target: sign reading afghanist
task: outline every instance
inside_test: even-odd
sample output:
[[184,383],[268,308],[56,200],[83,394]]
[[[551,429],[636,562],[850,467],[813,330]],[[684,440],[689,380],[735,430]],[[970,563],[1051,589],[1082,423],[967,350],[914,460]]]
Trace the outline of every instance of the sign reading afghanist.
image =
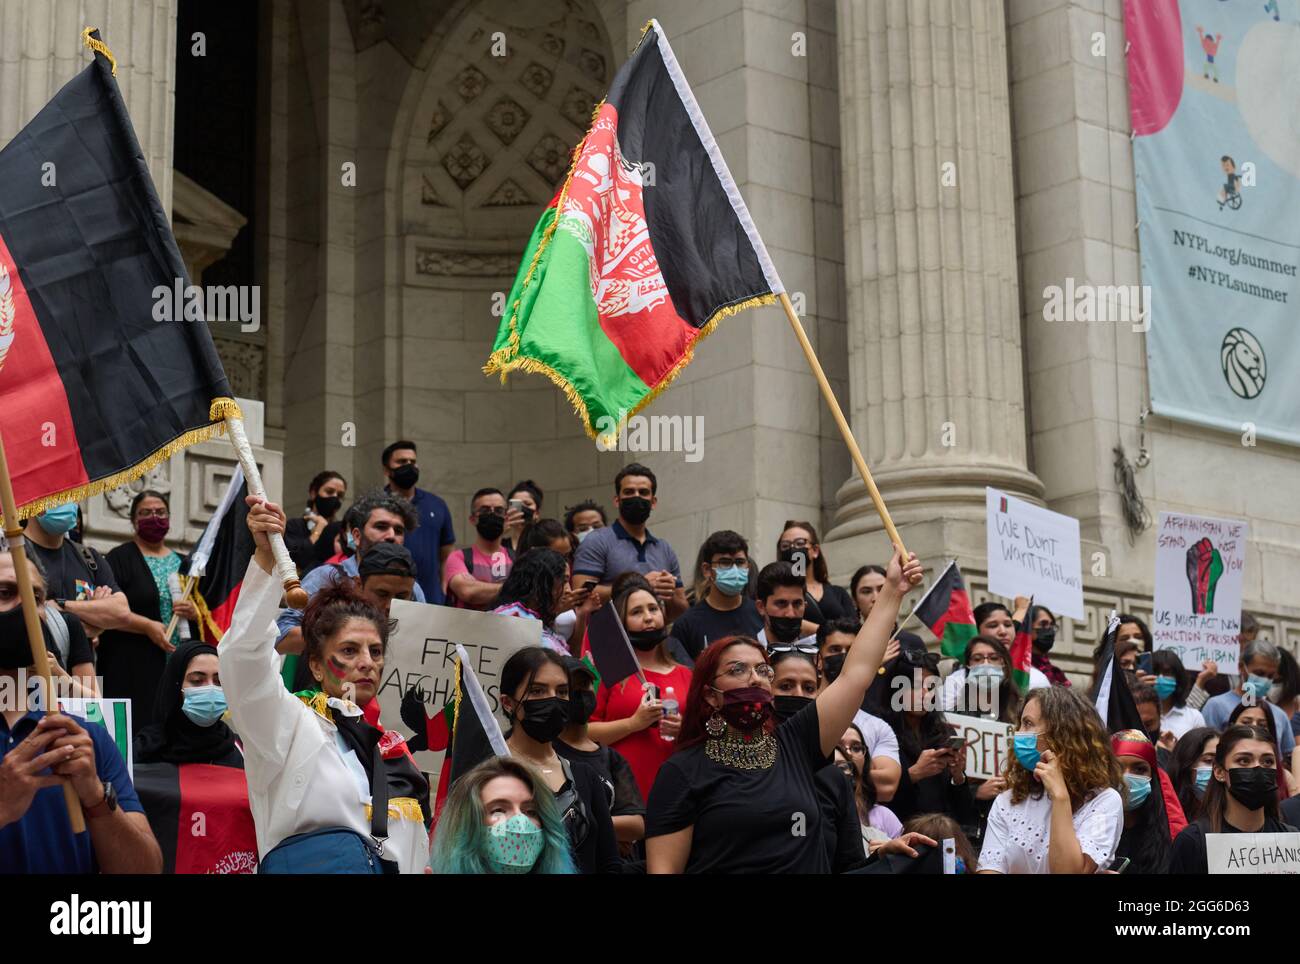
[[[390,636],[381,683],[377,692],[384,726],[408,737],[412,735],[400,715],[401,700],[408,690],[417,687],[424,693],[426,715],[437,715],[454,696],[456,644],[464,646],[470,657],[472,668],[485,692],[493,712],[502,720],[499,688],[501,671],[508,659],[521,648],[541,645],[541,622],[535,620],[395,599],[391,605],[390,616],[397,621],[396,631]],[[443,752],[423,751],[415,754],[416,764],[436,782],[442,766]]]
[[1248,527],[1247,522],[1171,513],[1160,513],[1156,533],[1156,565],[1152,631],[1155,649],[1175,649],[1186,668],[1200,672],[1203,660],[1214,660],[1222,672],[1232,672],[1238,661],[1242,588]]
[[1296,326],[1300,308],[1300,104],[1300,26],[1293,13],[1283,18],[1278,3],[1224,3],[1217,0],[1125,0],[1125,18],[1142,280],[1151,291],[1147,354],[1152,410],[1168,417],[1292,444],[1300,444],[1300,342]]
[[1212,833],[1205,835],[1208,873],[1215,874],[1300,875],[1300,833]]
[[991,487],[986,487],[986,524],[989,591],[1010,598],[1021,596],[1030,597],[1056,614],[1082,620],[1084,616],[1082,588],[1080,539],[1078,520],[1026,502]]

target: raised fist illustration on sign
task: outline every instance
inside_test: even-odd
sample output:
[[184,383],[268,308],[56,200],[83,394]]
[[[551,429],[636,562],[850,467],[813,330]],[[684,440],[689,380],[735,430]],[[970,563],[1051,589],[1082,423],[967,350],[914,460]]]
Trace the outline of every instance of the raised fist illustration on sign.
[[1191,590],[1193,612],[1199,615],[1213,612],[1215,588],[1224,571],[1224,565],[1220,553],[1213,545],[1208,537],[1204,537],[1187,550],[1186,561],[1186,571]]

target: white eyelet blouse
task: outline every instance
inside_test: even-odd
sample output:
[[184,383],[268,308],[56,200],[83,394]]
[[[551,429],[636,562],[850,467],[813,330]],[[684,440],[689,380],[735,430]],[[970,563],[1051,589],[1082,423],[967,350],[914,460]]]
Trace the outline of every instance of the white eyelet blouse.
[[[1049,874],[1049,860],[1051,801],[1045,792],[1036,799],[1031,796],[1016,804],[1011,804],[1011,790],[998,794],[990,811],[977,869],[1010,874]],[[1084,802],[1073,815],[1072,821],[1082,852],[1096,863],[1098,870],[1107,869],[1114,856],[1123,831],[1123,805],[1121,795],[1113,788],[1105,788]]]

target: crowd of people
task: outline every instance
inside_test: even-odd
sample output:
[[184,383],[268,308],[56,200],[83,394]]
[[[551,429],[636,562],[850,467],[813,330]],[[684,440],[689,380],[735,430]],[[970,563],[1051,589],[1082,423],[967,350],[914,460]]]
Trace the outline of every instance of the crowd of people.
[[[899,624],[900,605],[922,576],[916,557],[860,565],[846,587],[835,585],[815,526],[789,519],[772,547],[753,547],[740,532],[714,531],[700,546],[687,584],[673,546],[647,526],[659,502],[654,470],[633,462],[617,473],[608,510],[595,498],[547,514],[544,489],[532,480],[475,491],[468,506],[472,535],[458,542],[447,502],[421,487],[417,445],[402,439],[382,451],[383,486],[354,497],[340,472],[322,471],[312,479],[301,515],[250,496],[247,523],[255,548],[220,645],[203,641],[197,605],[178,587],[189,560],[165,545],[171,521],[166,495],[145,489],[130,504],[133,538],[104,556],[79,542],[76,505],[51,508],[27,523],[28,558],[51,662],[77,693],[132,700],[134,773],[104,727],[65,713],[5,706],[0,745],[0,872],[523,873],[1208,873],[1206,834],[1291,832],[1300,826],[1300,667],[1244,614],[1239,666],[1188,671],[1171,651],[1155,651],[1149,627],[1136,615],[1120,615],[1110,685],[1129,687],[1143,725],[1111,732],[1094,704],[1110,664],[1100,648],[1092,680],[1069,676],[1051,661],[1059,620],[1025,598],[976,606],[975,633],[957,659],[942,658]],[[493,756],[452,780],[442,801],[412,755],[428,745],[422,717],[410,742],[378,710],[394,598],[539,621],[541,645],[517,651],[500,670],[500,708],[506,755]],[[0,554],[0,675],[15,678],[32,663],[11,554]],[[607,684],[593,668],[586,626],[609,603],[630,641],[639,673]],[[968,773],[968,750],[948,716],[983,716],[1013,730],[998,775]],[[310,600],[302,610],[284,606],[269,539],[284,537]],[[1021,632],[1033,640],[1026,686],[1013,673],[1011,646]],[[72,785],[89,831],[73,833],[60,784]],[[192,814],[206,816],[203,847],[186,838]]]

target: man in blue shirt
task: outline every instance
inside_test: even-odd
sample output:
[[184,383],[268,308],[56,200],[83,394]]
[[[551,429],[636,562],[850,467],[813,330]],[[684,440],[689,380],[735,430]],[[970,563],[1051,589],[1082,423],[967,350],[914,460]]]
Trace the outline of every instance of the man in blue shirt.
[[1224,729],[1233,710],[1245,699],[1252,705],[1264,705],[1274,718],[1281,752],[1288,763],[1296,743],[1287,715],[1267,698],[1279,673],[1281,657],[1277,647],[1269,641],[1257,638],[1242,644],[1239,665],[1240,681],[1234,689],[1209,699],[1201,709],[1206,725],[1220,730]]
[[404,545],[411,553],[417,568],[417,582],[428,602],[443,604],[445,599],[442,583],[442,565],[455,548],[455,537],[449,508],[444,500],[436,494],[416,487],[419,475],[415,442],[401,439],[384,448],[381,459],[388,482],[385,488],[391,493],[409,501],[415,509],[419,527],[408,533]]
[[[0,552],[0,693],[4,696],[0,730],[0,873],[161,873],[163,865],[161,852],[148,823],[119,750],[103,725],[62,714],[29,709],[24,669],[33,662],[18,595],[12,555]],[[68,779],[81,805],[88,829],[74,835],[60,779]]]

